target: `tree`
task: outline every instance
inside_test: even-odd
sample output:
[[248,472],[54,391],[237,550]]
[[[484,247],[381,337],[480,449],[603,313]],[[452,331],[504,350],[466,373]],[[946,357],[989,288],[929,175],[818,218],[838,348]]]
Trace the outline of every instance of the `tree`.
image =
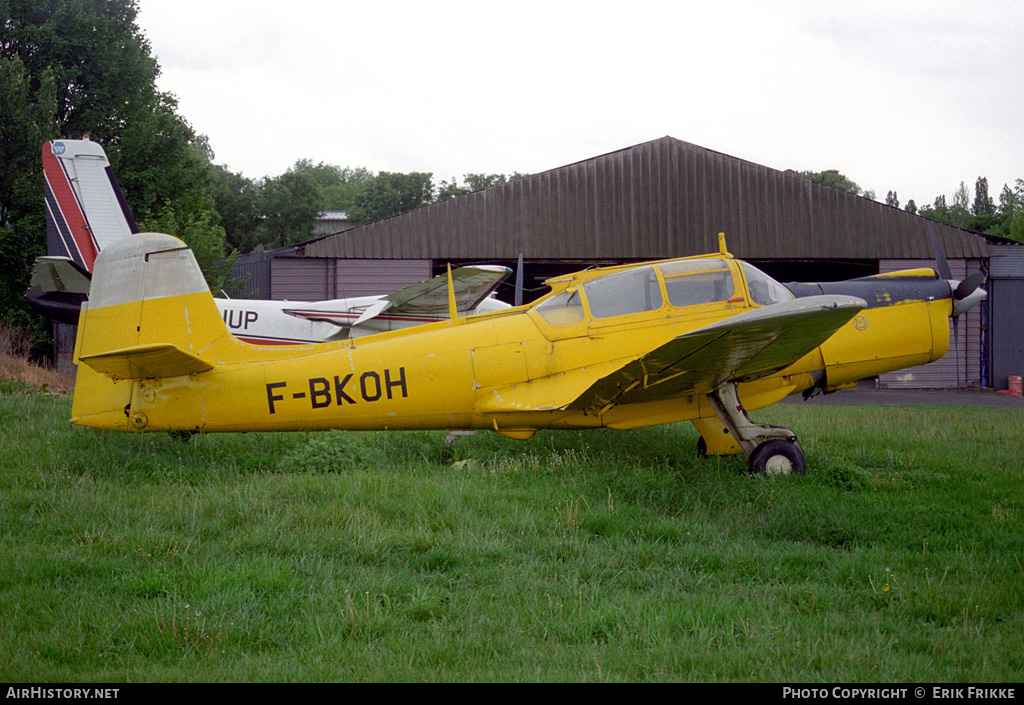
[[886,199],[886,205],[895,208],[899,208],[899,201],[898,197],[897,192],[893,191],[888,191]]
[[442,181],[438,188],[438,192],[435,198],[435,202],[439,202],[477,191],[520,178],[527,175],[516,172],[509,176],[502,174],[467,173],[463,175],[464,184],[460,185],[454,176],[450,182]]
[[950,224],[949,214],[945,195],[940,195],[935,198],[933,204],[929,206],[925,206],[921,207],[919,214],[924,217],[940,222]]
[[911,214],[917,214],[918,210],[916,203],[913,199],[909,199],[907,203],[904,208],[905,211]]
[[975,196],[971,211],[972,215],[978,216],[994,214],[996,210],[993,199],[989,195],[988,180],[984,177],[978,177],[975,187]]
[[968,206],[969,198],[966,185],[962,181],[960,186],[954,194],[951,205],[947,204],[946,195],[937,196],[933,205],[921,208],[919,215],[960,228],[966,228],[970,220],[970,214]]
[[934,205],[920,208],[920,215],[957,227],[981,233],[1017,239],[1015,228],[1019,229],[1019,224],[1012,220],[1024,202],[1024,180],[1017,179],[1017,189],[1011,189],[1005,185],[1000,195],[1000,203],[998,209],[989,194],[987,177],[979,177],[976,182],[974,199],[972,203],[966,186],[963,181],[953,195],[952,204],[948,204],[945,194],[935,198]]
[[[54,106],[54,130],[44,138],[62,137],[77,138],[86,134],[104,146],[130,206],[139,218],[168,201],[189,201],[196,209],[205,181],[205,163],[213,157],[205,138],[197,136],[190,125],[178,115],[175,96],[156,90],[159,68],[149,44],[136,24],[138,0],[0,0],[0,57],[22,61],[33,93],[49,82],[52,87]],[[41,164],[33,178],[39,179]],[[38,153],[42,140],[33,149]]]
[[42,211],[39,176],[41,172],[40,150],[43,142],[55,135],[56,128],[54,117],[55,107],[53,76],[44,72],[36,88],[31,87],[33,82],[20,59],[16,56],[10,59],[0,58],[0,226],[11,225],[29,214]]
[[1018,178],[1015,183],[1015,188],[1011,189],[1009,185],[1005,185],[1000,195],[1000,203],[997,215],[997,222],[985,232],[989,234],[1004,237],[1019,241],[1024,243],[1024,180]]
[[1015,211],[1005,222],[1004,228],[1001,234],[1005,237],[1024,243],[1024,209]]
[[233,257],[227,257],[224,229],[218,224],[220,216],[213,208],[212,199],[203,206],[185,213],[178,213],[170,203],[164,205],[157,213],[141,223],[141,230],[164,233],[177,237],[186,243],[192,251],[212,291],[217,291],[221,289],[233,262]]
[[45,219],[40,185],[42,169],[40,151],[42,143],[55,135],[55,89],[51,73],[43,72],[35,83],[18,56],[8,58],[0,57],[0,322],[31,334],[39,342],[47,337],[42,321],[30,314],[25,297],[31,264],[37,256],[45,253]]
[[990,231],[1000,223],[1004,218],[997,210],[994,201],[989,195],[988,180],[984,177],[980,177],[976,180],[975,191],[975,197],[971,209],[971,216],[967,227],[972,231],[985,233]]
[[432,174],[415,172],[408,173],[380,172],[358,195],[349,211],[350,218],[357,223],[368,223],[409,211],[431,202],[433,194]]
[[211,152],[207,143],[178,115],[175,97],[155,89],[159,68],[137,23],[137,0],[0,0],[0,129],[3,133],[0,158],[0,270],[4,275],[4,288],[0,293],[0,305],[5,311],[24,309],[30,259],[44,250],[46,240],[40,151],[44,141],[60,137],[77,138],[86,134],[103,145],[137,220],[144,220],[171,203],[177,220],[201,219],[208,202],[203,197]]
[[37,88],[44,72],[51,71],[55,85],[56,118],[63,136],[77,137],[87,133],[108,147],[118,143],[124,128],[154,93],[159,67],[150,53],[150,46],[135,23],[137,15],[137,0],[1,0],[0,56],[7,58],[20,57]]
[[812,181],[873,200],[875,197],[874,191],[865,191],[852,180],[836,170],[827,170],[825,171],[805,171],[795,172],[799,175]]
[[957,227],[962,228],[966,228],[970,220],[970,216],[969,203],[970,199],[968,190],[964,182],[961,182],[959,188],[954,192],[953,202],[949,209],[949,215],[951,223]]
[[114,148],[106,150],[111,164],[133,212],[144,218],[149,213],[161,210],[167,202],[173,203],[177,211],[199,213],[206,205],[204,199],[208,191],[210,176],[210,154],[205,136],[196,136],[190,125],[176,113],[177,101],[171,94],[154,93],[127,124],[123,128]]
[[269,247],[279,247],[312,238],[314,221],[323,210],[323,203],[320,192],[313,177],[308,173],[300,171],[289,171],[277,177],[265,177],[260,183],[258,189],[259,207],[262,221],[257,232],[257,244]]
[[[1015,193],[1008,184],[1004,184],[1003,188],[1000,194],[1000,199],[999,212],[1004,215],[1010,215],[1019,207],[1023,205]],[[1017,182],[1019,190],[1024,190],[1024,181],[1018,179]]]
[[349,211],[359,195],[374,178],[373,173],[362,167],[340,167],[321,162],[315,165],[309,160],[299,160],[288,171],[306,174],[312,179],[320,193],[324,210],[332,210]]
[[216,165],[210,164],[206,192],[212,200],[216,210],[221,216],[221,224],[224,229],[227,247],[240,252],[249,252],[257,245],[256,232],[262,219],[260,205],[260,193],[257,184],[240,173],[231,172],[226,165]]

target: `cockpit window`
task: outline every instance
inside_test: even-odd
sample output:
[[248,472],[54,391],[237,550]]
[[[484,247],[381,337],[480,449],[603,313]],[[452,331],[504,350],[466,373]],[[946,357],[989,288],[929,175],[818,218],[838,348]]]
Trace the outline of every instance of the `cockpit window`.
[[682,307],[728,300],[733,297],[735,289],[731,273],[726,261],[718,259],[704,259],[702,260],[683,260],[664,263],[659,265],[665,279],[666,289],[669,300],[673,306]]
[[591,313],[595,318],[606,318],[655,310],[660,308],[662,304],[661,292],[656,273],[653,267],[647,266],[607,275],[584,284],[584,288]]
[[797,298],[788,289],[752,265],[741,261],[740,263],[744,273],[749,291],[753,302],[760,305],[769,305]]
[[575,289],[571,291],[565,291],[555,295],[538,304],[535,309],[547,323],[553,326],[564,326],[582,321],[584,317],[583,307],[579,291]]

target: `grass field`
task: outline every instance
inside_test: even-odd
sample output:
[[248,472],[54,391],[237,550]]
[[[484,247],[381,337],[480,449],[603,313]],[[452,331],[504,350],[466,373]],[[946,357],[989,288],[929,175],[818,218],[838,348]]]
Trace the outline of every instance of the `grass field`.
[[746,475],[742,458],[697,460],[693,450],[698,435],[688,423],[629,432],[543,433],[524,443],[481,432],[460,442],[454,465],[441,454],[444,433],[233,434],[180,441],[163,434],[123,435],[71,427],[69,397],[30,392],[22,383],[0,381],[0,681],[567,681],[1018,682],[1024,678],[1024,460],[1021,411],[974,408],[776,406],[755,416],[797,428],[807,453],[808,475],[770,480]]

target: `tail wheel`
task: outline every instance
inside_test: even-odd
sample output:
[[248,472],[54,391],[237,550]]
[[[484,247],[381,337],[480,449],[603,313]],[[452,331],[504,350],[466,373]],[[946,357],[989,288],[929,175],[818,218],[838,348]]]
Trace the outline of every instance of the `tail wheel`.
[[773,439],[760,444],[750,455],[748,459],[749,471],[754,474],[764,474],[770,476],[796,474],[805,474],[806,466],[803,454],[799,447],[793,442],[783,439]]

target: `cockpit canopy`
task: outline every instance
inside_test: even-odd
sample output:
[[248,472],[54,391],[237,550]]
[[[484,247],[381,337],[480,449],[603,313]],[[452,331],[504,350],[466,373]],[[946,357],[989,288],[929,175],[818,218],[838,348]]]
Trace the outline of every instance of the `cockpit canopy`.
[[[737,293],[737,284],[728,261],[724,259],[704,258],[676,260],[635,267],[607,274],[583,283],[584,296],[580,296],[580,287],[571,287],[537,304],[536,310],[547,323],[558,327],[583,321],[585,314],[583,297],[593,319],[604,319],[659,310],[666,302],[673,307],[678,308],[742,299],[743,293]],[[786,288],[753,266],[739,261],[753,304],[768,305],[795,297]]]

